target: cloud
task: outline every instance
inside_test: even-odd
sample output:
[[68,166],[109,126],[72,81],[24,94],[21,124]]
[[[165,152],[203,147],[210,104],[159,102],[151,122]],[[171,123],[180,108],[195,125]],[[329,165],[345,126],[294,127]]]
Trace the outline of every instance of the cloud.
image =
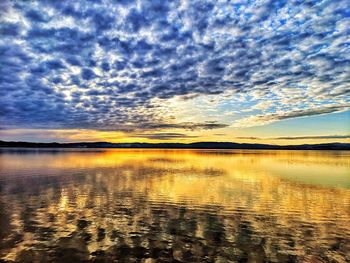
[[140,125],[144,128],[152,130],[155,129],[176,129],[195,130],[208,130],[222,128],[228,127],[228,125],[215,122],[196,123],[190,122],[185,122],[183,123],[145,123]]
[[268,124],[276,121],[294,118],[311,116],[325,114],[336,112],[345,111],[350,109],[350,103],[344,103],[346,104],[334,105],[326,105],[322,107],[305,109],[301,110],[283,111],[268,114],[260,115],[255,115],[238,120],[235,125],[238,127],[248,127]]
[[[0,19],[0,126],[23,128],[126,130],[175,129],[191,130],[212,129],[227,127],[226,121],[218,117],[212,124],[194,120],[205,120],[208,110],[215,112],[216,116],[225,116],[223,112],[229,105],[238,117],[230,122],[236,127],[261,125],[285,119],[329,113],[349,109],[350,57],[349,36],[350,20],[347,12],[350,8],[348,0],[314,1],[244,1],[236,2],[207,0],[179,1],[144,0],[136,1],[118,1],[110,0],[96,1],[92,4],[87,1],[7,1],[1,4],[2,15]],[[169,102],[179,97],[192,101],[198,98],[208,98],[219,101],[194,115],[184,116],[194,121],[189,123],[173,118],[180,109],[170,111]]]
[[274,137],[265,138],[257,137],[235,137],[238,139],[259,140],[310,140],[314,139],[318,140],[327,139],[350,139],[350,135],[321,135],[315,136],[311,135],[313,136],[292,136]]
[[83,68],[81,74],[82,79],[86,80],[90,80],[94,78],[95,76],[95,75],[94,71],[88,68]]
[[192,136],[181,133],[152,133],[150,134],[139,134],[133,135],[130,137],[139,138],[145,138],[155,140],[162,140],[179,139],[196,138],[199,136]]
[[30,9],[24,14],[27,19],[31,21],[38,22],[47,22],[48,20],[44,14],[38,10],[32,9]]
[[18,24],[14,23],[3,23],[0,28],[0,35],[5,36],[15,37],[15,36],[19,35],[20,31],[20,26]]

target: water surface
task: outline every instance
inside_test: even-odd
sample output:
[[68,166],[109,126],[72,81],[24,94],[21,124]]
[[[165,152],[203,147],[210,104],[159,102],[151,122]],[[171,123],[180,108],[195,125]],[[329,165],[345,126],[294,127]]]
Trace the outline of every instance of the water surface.
[[30,150],[2,150],[0,154],[0,262],[79,262],[83,261],[106,262],[192,262],[350,262],[350,152],[324,151],[267,151],[245,150],[100,150],[64,150],[52,149]]

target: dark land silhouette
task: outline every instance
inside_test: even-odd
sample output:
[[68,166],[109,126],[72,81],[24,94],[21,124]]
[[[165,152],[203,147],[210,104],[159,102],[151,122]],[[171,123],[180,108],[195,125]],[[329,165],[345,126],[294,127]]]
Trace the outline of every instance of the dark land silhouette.
[[183,143],[137,143],[139,142],[131,143],[121,143],[99,142],[87,142],[65,143],[59,143],[55,142],[49,143],[23,142],[5,141],[0,141],[0,147],[21,147],[32,148],[150,148],[173,149],[246,149],[289,150],[350,150],[350,143],[333,143],[313,144],[291,145],[277,145],[265,144],[245,143],[223,142],[205,142]]

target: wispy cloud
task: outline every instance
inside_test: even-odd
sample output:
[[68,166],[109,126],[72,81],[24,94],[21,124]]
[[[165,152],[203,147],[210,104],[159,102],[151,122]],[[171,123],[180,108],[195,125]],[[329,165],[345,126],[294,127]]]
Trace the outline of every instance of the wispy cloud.
[[350,103],[335,105],[328,105],[323,107],[298,110],[290,111],[282,111],[273,113],[269,113],[257,115],[255,115],[241,119],[235,123],[235,126],[240,127],[248,127],[268,124],[275,121],[289,119],[294,118],[311,116],[331,113],[336,112],[345,111],[350,109]]
[[267,137],[269,138],[247,136],[235,137],[238,139],[258,140],[307,140],[314,139],[318,140],[329,139],[350,139],[350,134],[348,135],[323,135],[313,136],[315,135],[307,136],[292,136],[274,137]]
[[192,136],[181,133],[154,133],[148,134],[142,133],[144,134],[136,134],[131,136],[131,137],[136,138],[145,138],[153,140],[162,140],[179,139],[196,138],[199,136]]

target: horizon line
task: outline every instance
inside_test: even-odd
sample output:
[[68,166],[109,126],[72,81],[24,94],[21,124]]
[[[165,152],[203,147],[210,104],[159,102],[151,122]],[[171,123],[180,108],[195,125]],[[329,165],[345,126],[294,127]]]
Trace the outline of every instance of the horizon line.
[[[107,144],[124,146],[124,148],[128,148],[127,144],[128,145],[150,145],[154,146],[159,145],[178,145],[189,146],[197,144],[233,144],[245,146],[243,145],[249,145],[253,146],[255,145],[277,147],[290,147],[311,146],[334,145],[343,145],[350,146],[350,143],[336,141],[332,142],[322,143],[315,143],[293,144],[282,145],[278,144],[258,143],[243,143],[232,141],[207,141],[185,142],[127,142],[119,142],[97,141],[87,141],[65,142],[54,142],[56,141],[48,142],[44,142],[22,141],[8,141],[0,140],[0,146],[0,147],[4,147],[1,144],[24,144],[51,145],[49,144],[56,145],[65,145],[65,146],[81,144]],[[104,148],[109,148],[108,146]],[[9,146],[4,146],[7,147]],[[129,147],[132,148],[134,147]]]

